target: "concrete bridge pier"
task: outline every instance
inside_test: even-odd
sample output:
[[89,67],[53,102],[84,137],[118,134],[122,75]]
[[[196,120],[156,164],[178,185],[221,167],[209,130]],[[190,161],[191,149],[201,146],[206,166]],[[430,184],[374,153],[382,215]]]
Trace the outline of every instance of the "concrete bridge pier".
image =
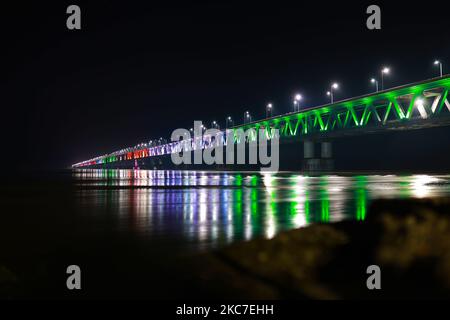
[[[332,143],[329,141],[322,141],[317,143],[313,141],[309,140],[305,140],[303,144],[304,152],[303,166],[303,171],[308,172],[319,172],[330,171],[334,169],[334,163],[332,149]],[[320,155],[316,157],[316,144],[320,145]]]

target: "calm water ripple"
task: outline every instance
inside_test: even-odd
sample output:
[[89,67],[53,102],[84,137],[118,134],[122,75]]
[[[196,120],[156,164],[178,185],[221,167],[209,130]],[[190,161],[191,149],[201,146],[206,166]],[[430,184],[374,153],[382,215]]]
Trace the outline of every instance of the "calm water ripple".
[[414,198],[446,196],[450,195],[450,175],[344,175],[307,176],[291,172],[278,173],[174,171],[120,170],[75,170],[73,176],[79,188],[76,197],[78,204],[86,209],[87,214],[99,215],[106,214],[117,220],[117,229],[153,239],[175,239],[183,242],[192,249],[210,249],[236,241],[251,239],[257,237],[271,238],[279,231],[306,226],[318,222],[333,222],[348,219],[365,220],[368,206],[372,200],[380,198]]

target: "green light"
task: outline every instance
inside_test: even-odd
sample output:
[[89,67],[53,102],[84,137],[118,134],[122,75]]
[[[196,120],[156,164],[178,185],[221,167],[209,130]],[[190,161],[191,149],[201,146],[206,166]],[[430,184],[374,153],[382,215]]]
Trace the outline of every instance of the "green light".
[[442,97],[437,110],[437,113],[440,113],[446,100],[447,100],[448,92],[448,90],[445,90],[442,95]]

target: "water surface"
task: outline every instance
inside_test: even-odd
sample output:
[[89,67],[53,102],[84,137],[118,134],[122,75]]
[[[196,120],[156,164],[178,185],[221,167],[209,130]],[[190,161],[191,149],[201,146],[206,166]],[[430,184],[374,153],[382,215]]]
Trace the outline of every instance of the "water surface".
[[237,241],[248,240],[257,237],[270,238],[282,230],[303,227],[313,223],[340,221],[346,219],[365,220],[370,201],[380,198],[416,198],[446,196],[450,195],[450,175],[339,175],[307,176],[296,173],[285,172],[275,174],[252,172],[149,171],[144,170],[77,170],[72,173],[77,185],[76,200],[87,218],[107,219],[109,227],[113,226],[117,232],[133,233],[148,240],[158,240],[158,243],[173,242],[187,250],[201,250],[215,248]]

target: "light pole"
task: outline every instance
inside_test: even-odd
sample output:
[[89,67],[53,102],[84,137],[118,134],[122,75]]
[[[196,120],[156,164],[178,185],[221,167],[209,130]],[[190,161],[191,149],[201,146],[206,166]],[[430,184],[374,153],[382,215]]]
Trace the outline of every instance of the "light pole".
[[294,112],[299,111],[300,111],[300,101],[302,100],[302,96],[300,94],[296,94],[294,97]]
[[385,89],[384,88],[384,74],[389,74],[390,70],[388,67],[383,67],[381,71],[381,90]]
[[272,115],[272,103],[268,103],[266,109],[266,118],[270,117],[269,116],[269,113],[271,117]]
[[434,63],[434,65],[439,65],[440,75],[441,78],[443,75],[442,62],[438,60],[435,60]]
[[252,118],[251,120],[251,116],[249,112],[250,111],[246,111],[244,115],[244,124],[247,122],[245,121],[250,122],[251,122]]
[[232,123],[232,119],[229,115],[226,119],[225,123],[225,127],[226,131],[228,127],[228,122]]
[[331,97],[330,98],[331,103],[335,102],[334,101],[333,89],[337,89],[338,88],[338,84],[337,83],[333,83],[330,87],[330,91],[327,92],[327,95]]
[[374,78],[373,79],[372,77],[371,82],[375,84],[376,88],[376,92],[380,91],[379,90],[378,84],[378,80]]

